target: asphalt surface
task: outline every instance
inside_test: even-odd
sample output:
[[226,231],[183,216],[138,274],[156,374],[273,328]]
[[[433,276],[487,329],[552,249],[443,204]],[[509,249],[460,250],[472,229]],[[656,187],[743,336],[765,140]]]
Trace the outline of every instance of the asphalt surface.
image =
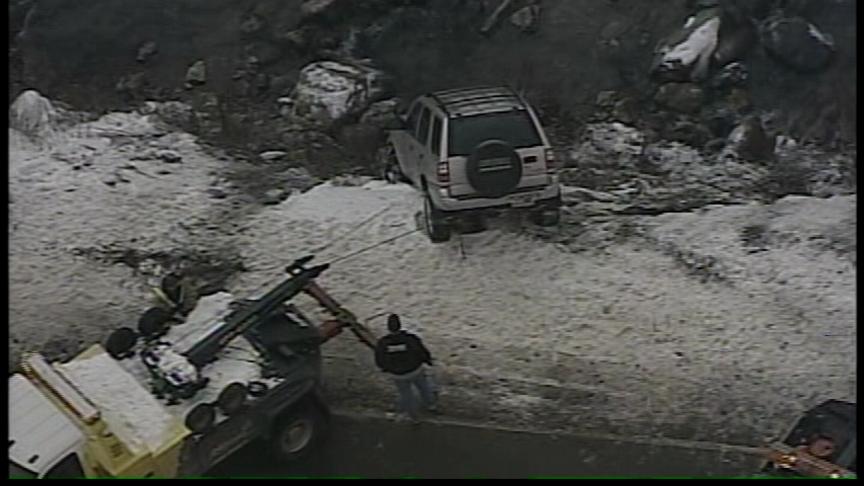
[[289,465],[269,463],[260,449],[246,448],[213,470],[210,476],[231,477],[303,477],[404,478],[521,478],[544,477],[737,477],[750,475],[759,468],[759,459],[735,450],[712,450],[674,445],[647,444],[616,440],[493,430],[463,425],[447,424],[434,420],[415,425],[387,419],[338,415],[333,417],[331,433],[325,446],[301,464]]

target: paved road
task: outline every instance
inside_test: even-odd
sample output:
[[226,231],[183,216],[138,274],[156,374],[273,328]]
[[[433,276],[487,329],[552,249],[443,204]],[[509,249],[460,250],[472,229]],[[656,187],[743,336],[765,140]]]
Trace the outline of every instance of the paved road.
[[246,449],[213,471],[213,475],[240,477],[356,477],[379,478],[413,477],[422,478],[482,478],[604,476],[740,476],[750,474],[758,468],[758,460],[739,452],[699,450],[677,446],[637,444],[604,439],[569,437],[482,429],[469,426],[426,422],[417,427],[381,418],[334,416],[333,429],[326,447],[302,465],[291,467],[267,462],[259,449]]

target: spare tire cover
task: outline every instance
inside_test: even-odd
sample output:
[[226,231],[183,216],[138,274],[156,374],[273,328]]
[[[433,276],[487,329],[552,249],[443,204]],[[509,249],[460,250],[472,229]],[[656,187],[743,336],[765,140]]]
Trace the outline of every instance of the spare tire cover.
[[486,197],[500,197],[513,191],[518,185],[521,179],[523,170],[521,160],[515,149],[505,141],[492,139],[478,145],[469,157],[466,169],[467,177],[470,184],[478,193]]

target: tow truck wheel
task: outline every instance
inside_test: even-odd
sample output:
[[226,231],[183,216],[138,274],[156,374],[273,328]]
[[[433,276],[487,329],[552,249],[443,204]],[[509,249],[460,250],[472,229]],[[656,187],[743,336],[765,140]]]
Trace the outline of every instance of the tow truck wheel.
[[185,424],[188,429],[195,433],[201,434],[209,430],[215,422],[215,407],[211,404],[201,404],[197,405],[186,415]]
[[284,413],[277,423],[272,445],[274,455],[277,460],[292,462],[303,459],[323,441],[327,431],[327,421],[323,413],[315,404],[305,400],[301,405]]
[[248,388],[243,384],[238,382],[234,382],[225,387],[220,393],[217,399],[217,403],[221,411],[227,415],[230,416],[236,413],[242,409],[246,402],[248,394]]
[[138,330],[140,334],[146,338],[156,337],[164,333],[168,328],[171,317],[171,313],[163,308],[159,307],[151,307],[139,318],[138,325]]
[[133,329],[126,327],[122,327],[112,332],[107,339],[105,345],[106,350],[114,359],[123,359],[129,356],[138,339],[138,334]]

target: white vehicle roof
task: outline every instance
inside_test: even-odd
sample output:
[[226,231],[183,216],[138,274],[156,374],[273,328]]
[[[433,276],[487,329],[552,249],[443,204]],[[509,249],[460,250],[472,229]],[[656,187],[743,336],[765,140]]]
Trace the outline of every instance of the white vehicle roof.
[[42,475],[71,452],[79,449],[85,441],[85,436],[73,420],[64,413],[52,402],[32,383],[22,375],[16,374],[9,378],[9,458],[15,464],[38,475]]

